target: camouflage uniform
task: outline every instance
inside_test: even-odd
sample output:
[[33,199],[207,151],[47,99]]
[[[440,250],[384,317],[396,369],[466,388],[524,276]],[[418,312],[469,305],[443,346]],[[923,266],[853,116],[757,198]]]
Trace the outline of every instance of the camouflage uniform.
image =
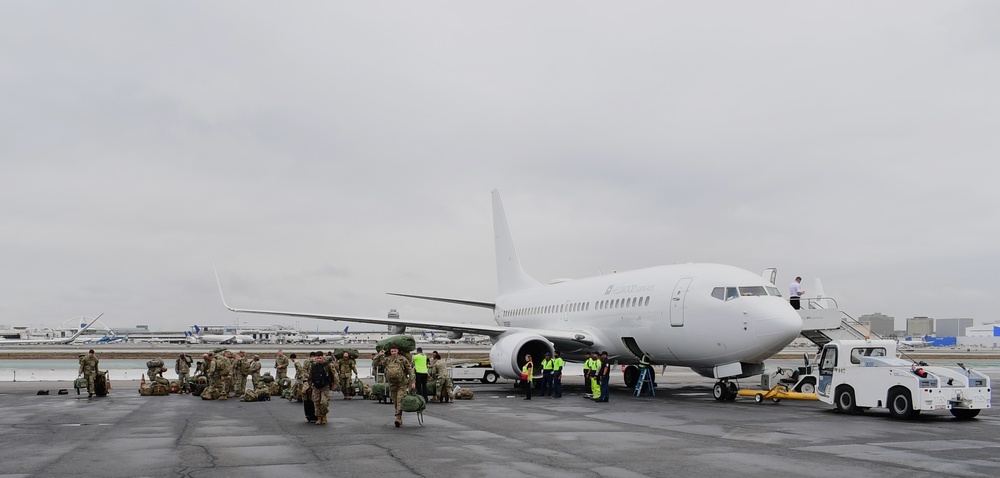
[[250,362],[249,372],[255,391],[263,385],[260,381],[261,377],[260,370],[261,372],[261,366],[258,355],[254,355],[251,364]]
[[340,389],[343,395],[344,399],[350,399],[354,394],[354,387],[352,381],[352,377],[358,375],[358,372],[356,366],[356,361],[350,357],[346,352],[345,357],[338,360],[336,367],[339,375],[339,383]]
[[337,371],[333,365],[324,361],[320,362],[316,361],[310,368],[309,376],[311,377],[312,367],[319,366],[325,367],[326,371],[329,376],[329,381],[325,387],[317,387],[311,383],[311,399],[314,404],[315,412],[317,418],[316,425],[322,425],[327,423],[327,415],[329,411],[329,405],[331,388],[337,381]]
[[176,361],[175,370],[178,376],[179,387],[180,393],[190,393],[190,380],[189,376],[192,360],[190,357],[182,353]]
[[280,349],[275,359],[275,363],[276,375],[275,379],[280,383],[281,379],[287,377],[287,371],[289,364],[289,360],[287,356],[286,357]]
[[147,375],[151,384],[158,383],[169,386],[169,381],[161,375],[167,370],[166,367],[158,366],[156,367],[148,367]]
[[95,387],[94,382],[98,372],[99,364],[99,357],[93,353],[91,349],[87,355],[82,357],[80,360],[79,374],[83,375],[87,381],[88,398],[94,396]]
[[[394,355],[383,355],[380,351],[380,355],[376,357],[376,365],[385,368],[385,375],[390,387],[390,397],[395,405],[395,424],[398,428],[402,423],[402,401],[408,390],[415,387],[415,375],[413,368],[411,359],[402,354]],[[398,350],[395,347],[390,350]]]
[[220,352],[213,355],[211,371],[212,371],[211,379],[213,383],[213,388],[220,396],[220,400],[228,399],[229,387],[228,380],[231,374],[231,368],[227,358]]
[[249,363],[243,351],[239,351],[233,364],[234,382],[235,391],[241,396],[247,389],[247,377],[249,373]]
[[228,364],[229,374],[225,378],[227,389],[230,395],[235,395],[236,387],[235,381],[236,377],[235,370],[236,359],[233,353],[227,350],[224,354],[224,358]]
[[432,362],[431,368],[432,372],[430,373],[436,378],[436,392],[437,396],[442,403],[451,401],[451,390],[453,389],[454,385],[450,376],[448,373],[448,368],[444,360],[437,359]]

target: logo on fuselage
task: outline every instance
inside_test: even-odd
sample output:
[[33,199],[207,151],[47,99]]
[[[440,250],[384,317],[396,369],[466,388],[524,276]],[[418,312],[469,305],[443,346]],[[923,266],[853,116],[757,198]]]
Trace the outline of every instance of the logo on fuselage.
[[616,287],[612,283],[606,290],[605,295],[612,295],[629,293],[648,292],[654,291],[655,287],[654,285],[629,285]]

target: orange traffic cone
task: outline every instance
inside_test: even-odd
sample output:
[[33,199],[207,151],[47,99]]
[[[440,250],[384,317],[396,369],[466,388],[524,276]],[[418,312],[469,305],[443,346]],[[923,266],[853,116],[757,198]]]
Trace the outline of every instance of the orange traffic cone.
[[141,381],[141,385],[145,385],[146,383],[145,374],[142,374]]

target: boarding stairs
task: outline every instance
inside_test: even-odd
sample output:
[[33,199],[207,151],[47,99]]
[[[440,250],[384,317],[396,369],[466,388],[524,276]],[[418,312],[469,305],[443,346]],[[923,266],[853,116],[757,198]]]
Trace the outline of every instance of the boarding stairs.
[[828,297],[802,298],[803,307],[797,311],[802,318],[803,322],[802,336],[808,339],[820,348],[834,340],[857,339],[876,338],[866,326],[838,308],[835,300]]

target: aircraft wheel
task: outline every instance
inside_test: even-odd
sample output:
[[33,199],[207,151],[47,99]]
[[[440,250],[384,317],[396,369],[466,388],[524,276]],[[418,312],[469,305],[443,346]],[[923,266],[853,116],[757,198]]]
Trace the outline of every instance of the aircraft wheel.
[[889,408],[891,416],[898,419],[908,419],[912,418],[916,415],[912,405],[912,399],[909,390],[898,388],[890,391]]
[[631,389],[635,388],[638,382],[639,376],[639,371],[638,367],[633,365],[628,365],[623,372],[623,376],[624,382],[627,388]]
[[980,409],[965,409],[953,408],[950,410],[954,417],[960,420],[967,420],[975,418],[980,412]]
[[759,393],[755,395],[754,398],[755,403],[759,404],[763,402],[764,399],[763,394]]
[[713,397],[718,401],[722,401],[726,400],[727,396],[727,387],[725,383],[719,380],[713,387]]
[[728,393],[726,397],[726,401],[732,401],[736,399],[738,395],[738,388],[735,382],[727,382],[727,389]]
[[856,413],[858,410],[856,404],[853,388],[847,386],[843,386],[838,388],[835,394],[835,406],[838,411],[844,413]]

